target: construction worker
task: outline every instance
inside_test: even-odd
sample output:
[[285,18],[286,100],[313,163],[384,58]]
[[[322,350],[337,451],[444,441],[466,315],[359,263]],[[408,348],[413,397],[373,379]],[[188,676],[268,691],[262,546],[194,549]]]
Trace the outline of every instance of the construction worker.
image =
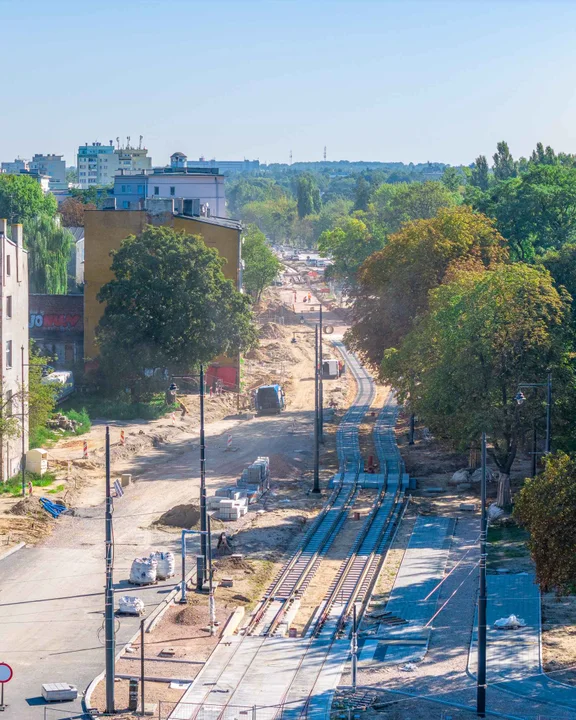
[[309,292],[308,295],[308,301],[310,302],[312,298],[311,292]]

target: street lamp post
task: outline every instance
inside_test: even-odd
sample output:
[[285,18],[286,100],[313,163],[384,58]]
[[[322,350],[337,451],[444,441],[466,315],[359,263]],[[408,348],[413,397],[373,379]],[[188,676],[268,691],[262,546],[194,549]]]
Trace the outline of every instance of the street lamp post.
[[478,657],[477,680],[477,713],[479,717],[485,717],[486,705],[486,670],[487,608],[486,563],[487,522],[486,503],[486,434],[482,432],[482,447],[481,506],[481,517],[479,579],[478,612]]
[[551,420],[552,398],[552,373],[548,372],[546,382],[536,383],[519,383],[518,387],[518,391],[515,397],[516,402],[521,405],[525,402],[526,398],[520,389],[525,388],[546,388],[546,429],[545,454],[549,454],[551,451]]

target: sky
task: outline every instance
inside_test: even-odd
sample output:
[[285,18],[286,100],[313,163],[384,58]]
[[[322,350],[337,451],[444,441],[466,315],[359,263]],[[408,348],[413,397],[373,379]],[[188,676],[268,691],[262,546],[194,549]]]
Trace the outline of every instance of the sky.
[[528,155],[538,141],[564,152],[576,152],[576,2],[572,0],[156,0],[0,0],[0,92],[0,160],[31,157],[35,152],[62,154],[73,165],[78,145],[130,136],[134,145],[142,134],[155,165],[164,165],[176,149],[190,158],[257,159],[266,163],[296,161],[321,161],[325,145],[328,160],[365,160],[470,164],[478,154],[493,155],[497,141],[507,140],[514,156]]

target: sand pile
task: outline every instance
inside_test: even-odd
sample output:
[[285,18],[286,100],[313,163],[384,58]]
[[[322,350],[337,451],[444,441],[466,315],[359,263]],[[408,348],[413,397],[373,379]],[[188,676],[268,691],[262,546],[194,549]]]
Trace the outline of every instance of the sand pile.
[[195,527],[200,523],[200,510],[198,506],[193,504],[182,504],[172,508],[163,514],[154,524],[157,525],[163,525],[188,529]]

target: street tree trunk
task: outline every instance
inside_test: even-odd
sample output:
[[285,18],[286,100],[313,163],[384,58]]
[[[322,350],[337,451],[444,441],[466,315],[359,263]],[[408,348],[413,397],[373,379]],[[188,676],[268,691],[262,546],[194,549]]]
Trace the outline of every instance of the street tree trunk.
[[508,473],[500,472],[496,505],[501,508],[509,507],[512,503],[510,479],[510,474]]

